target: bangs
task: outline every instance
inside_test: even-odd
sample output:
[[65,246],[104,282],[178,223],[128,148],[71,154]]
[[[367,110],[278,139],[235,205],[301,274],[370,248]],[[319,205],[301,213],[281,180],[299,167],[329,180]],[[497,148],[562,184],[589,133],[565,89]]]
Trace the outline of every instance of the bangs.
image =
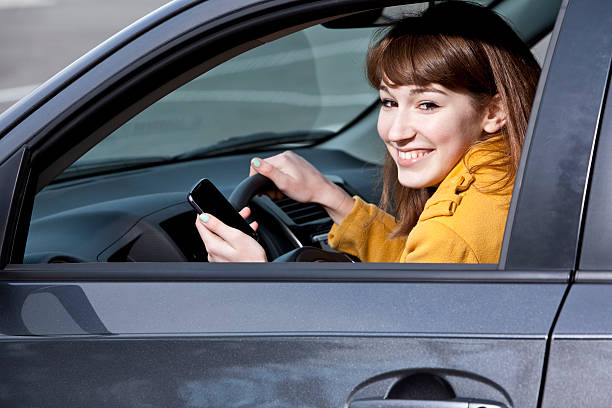
[[407,85],[425,86],[432,83],[436,83],[452,90],[464,90],[474,94],[495,95],[495,87],[492,73],[487,60],[483,60],[477,56],[484,54],[475,42],[460,37],[435,34],[418,34],[394,36],[392,31],[371,47],[368,53],[366,66],[368,79],[372,87],[378,89],[383,82],[392,87]]

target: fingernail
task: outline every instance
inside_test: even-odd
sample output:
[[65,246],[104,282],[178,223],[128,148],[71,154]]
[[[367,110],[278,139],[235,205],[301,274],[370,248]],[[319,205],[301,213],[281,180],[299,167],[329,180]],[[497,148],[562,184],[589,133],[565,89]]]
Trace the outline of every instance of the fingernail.
[[205,214],[201,214],[199,218],[200,218],[201,221],[205,223],[208,222],[209,218],[209,215]]
[[253,167],[258,168],[261,166],[261,161],[259,159],[255,158],[252,161],[252,163]]

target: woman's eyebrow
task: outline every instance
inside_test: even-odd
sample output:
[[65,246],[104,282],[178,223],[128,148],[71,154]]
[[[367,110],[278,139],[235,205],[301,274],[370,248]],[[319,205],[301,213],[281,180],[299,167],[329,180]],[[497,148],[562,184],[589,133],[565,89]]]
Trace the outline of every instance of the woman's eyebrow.
[[442,90],[432,87],[418,87],[410,90],[410,94],[412,95],[422,93],[430,92],[435,93],[439,93],[444,95],[448,95],[447,93]]
[[[413,88],[409,91],[410,95],[412,95],[429,92],[442,94],[445,95],[449,95],[444,91],[433,87],[429,87],[425,86],[426,87],[419,87]],[[391,93],[389,89],[386,85],[382,84],[378,87],[378,91],[384,92]]]

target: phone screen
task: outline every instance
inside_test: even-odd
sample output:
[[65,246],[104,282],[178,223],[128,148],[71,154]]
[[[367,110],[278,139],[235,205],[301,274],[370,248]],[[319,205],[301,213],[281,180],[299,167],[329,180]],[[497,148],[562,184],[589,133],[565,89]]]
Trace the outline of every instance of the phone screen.
[[195,185],[187,197],[189,202],[198,214],[205,213],[212,214],[228,226],[235,228],[256,239],[258,238],[256,233],[234,208],[231,204],[213,184],[210,180],[204,178]]

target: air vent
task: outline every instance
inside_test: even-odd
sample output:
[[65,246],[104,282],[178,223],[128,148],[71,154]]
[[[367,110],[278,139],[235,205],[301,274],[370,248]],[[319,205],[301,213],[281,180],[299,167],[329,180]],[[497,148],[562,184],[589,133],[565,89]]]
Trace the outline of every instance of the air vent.
[[327,213],[319,204],[307,203],[301,203],[287,197],[275,201],[275,204],[279,207],[298,225],[302,225],[323,220],[329,220],[329,217]]

